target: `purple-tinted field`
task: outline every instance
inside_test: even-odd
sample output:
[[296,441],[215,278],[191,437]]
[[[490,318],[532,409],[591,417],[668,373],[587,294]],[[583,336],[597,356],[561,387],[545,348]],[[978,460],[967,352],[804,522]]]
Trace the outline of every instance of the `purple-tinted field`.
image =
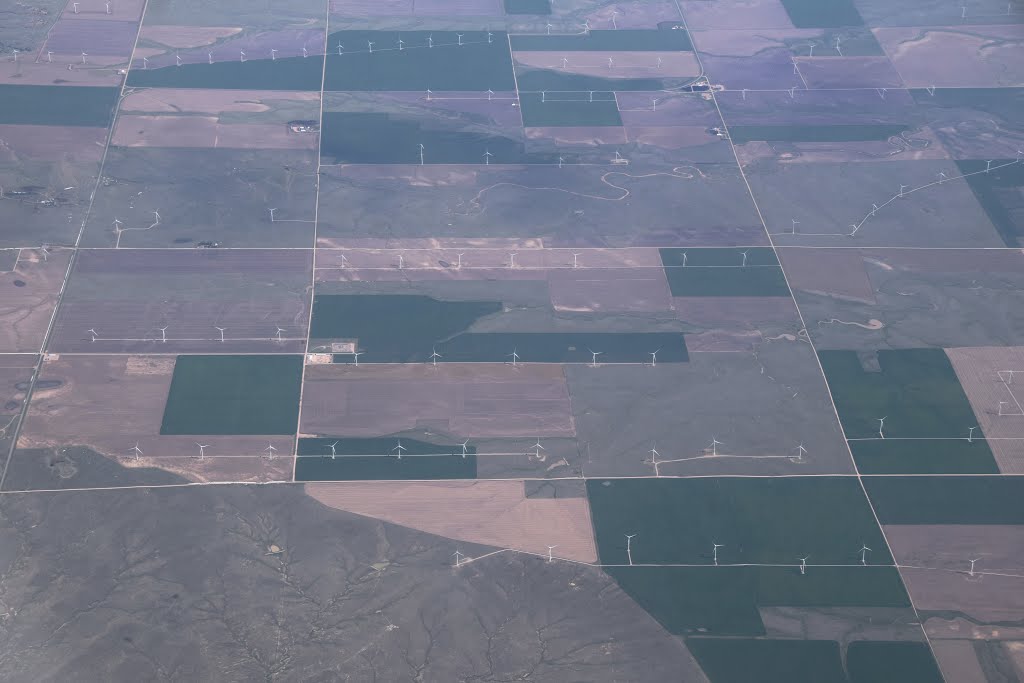
[[692,325],[722,327],[729,329],[752,329],[764,324],[778,324],[795,323],[799,321],[793,300],[789,297],[674,297],[673,306],[677,318]]
[[[302,352],[305,346],[312,262],[310,250],[153,250],[93,250],[81,252],[70,279],[48,349],[55,352],[243,352],[288,353]],[[220,342],[220,333],[215,327],[225,327],[225,342]],[[167,326],[167,341],[163,343],[160,328]],[[95,329],[97,341],[91,341],[90,329]],[[280,341],[276,341],[278,327],[282,328]]]
[[554,270],[549,273],[548,280],[552,304],[555,310],[571,312],[592,312],[596,313],[617,312],[665,311],[671,309],[672,299],[663,268],[644,268],[640,269],[617,269],[585,270],[575,269]]
[[721,124],[713,102],[699,94],[685,93],[678,94],[661,92],[641,91],[616,92],[616,98],[621,118],[625,126],[702,126],[709,127]]
[[501,0],[330,0],[329,13],[353,17],[396,16],[418,15],[423,16],[499,16],[503,14],[503,6]]
[[909,87],[1003,87],[1024,85],[1024,40],[1019,26],[972,26],[964,28],[952,27],[928,28],[874,28],[875,36]]
[[[680,21],[680,15],[673,3],[662,0],[634,0],[630,1],[609,3],[585,15],[584,19],[589,20],[590,27],[594,29],[649,29],[662,22]],[[559,7],[561,3],[556,0],[553,4],[553,12],[557,14]]]
[[[132,21],[136,22],[141,18],[145,0],[118,0],[107,3],[106,0],[78,0],[74,3],[68,1],[61,15],[60,20],[76,20],[93,21],[97,20],[110,21]],[[106,12],[109,4],[109,14]],[[74,10],[77,3],[77,12]]]
[[0,124],[0,162],[7,164],[16,164],[19,159],[27,159],[53,161],[90,162],[99,162],[107,135],[106,129],[102,128],[71,126],[41,126],[14,124]]
[[557,146],[581,146],[622,145],[627,143],[628,139],[625,129],[621,127],[605,126],[584,127],[564,126],[557,126],[553,127],[528,127],[523,130],[528,140],[546,140]]
[[792,29],[793,25],[780,0],[718,0],[711,2],[704,0],[681,0],[680,5],[690,29],[764,29],[769,28]]
[[[467,91],[440,91],[432,94],[429,101],[424,93],[384,91],[370,95],[358,95],[359,101],[365,100],[368,96],[385,108],[414,106],[422,109],[429,115],[449,113],[462,114],[478,117],[487,117],[494,125],[506,128],[522,128],[522,120],[514,92],[495,92],[489,97],[487,93]],[[325,95],[325,110],[333,111],[346,108],[345,104],[352,101],[352,96],[347,94],[332,93]]]
[[126,61],[130,58],[138,28],[136,23],[124,21],[90,20],[77,19],[61,19],[52,27],[41,53],[45,56],[46,51],[51,51],[58,55],[79,55],[84,51],[90,56],[111,56],[122,57]]
[[36,62],[27,57],[19,59],[18,63],[11,60],[0,60],[0,82],[15,83],[22,85],[67,85],[120,87],[123,78],[116,69],[97,68],[101,62],[117,63],[127,61],[118,57],[90,57],[87,65],[82,67],[80,54],[53,55],[52,62],[48,62],[45,52],[36,56]]
[[794,72],[791,53],[787,50],[779,48],[751,57],[727,57],[708,55],[702,55],[701,60],[708,78],[713,84],[721,85],[730,90],[753,89],[784,89],[805,87],[799,75]]
[[792,98],[787,92],[752,92],[727,91],[716,94],[716,99],[728,125],[778,125],[789,124],[822,125],[864,124],[907,124],[920,117],[920,113],[916,112],[913,98],[908,91],[897,89],[886,92],[884,98],[874,90],[816,91],[799,89]]
[[[167,51],[163,54],[154,54],[148,57],[148,68],[157,68],[176,65],[178,56],[183,64],[205,64],[211,60],[215,62],[236,61],[240,60],[240,52],[245,52],[246,60],[271,59],[271,50],[277,50],[274,54],[275,58],[302,57],[302,50],[304,46],[309,56],[323,55],[325,36],[323,30],[304,30],[286,29],[286,30],[262,32],[247,32],[231,37],[216,45]],[[136,55],[133,68],[139,69],[143,67],[141,56]]]
[[813,89],[842,88],[902,88],[903,82],[895,68],[886,57],[865,57],[834,57],[816,58],[797,57],[796,61],[807,87]]
[[[654,164],[497,166],[471,165],[434,167],[417,165],[369,165],[324,167],[321,178],[318,238],[324,244],[345,244],[345,239],[376,238],[513,238],[542,240],[547,247],[621,247],[762,244],[766,238],[734,162],[671,166],[661,162]],[[395,195],[403,196],[401,204],[394,201]]]

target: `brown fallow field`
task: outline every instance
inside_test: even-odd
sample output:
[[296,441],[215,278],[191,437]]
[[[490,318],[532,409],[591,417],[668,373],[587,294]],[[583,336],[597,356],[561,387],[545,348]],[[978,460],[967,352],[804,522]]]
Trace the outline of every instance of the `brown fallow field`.
[[69,264],[71,251],[58,249],[13,249],[0,251],[0,257],[5,263],[0,271],[0,291],[5,292],[0,299],[0,352],[38,352],[41,348]]
[[586,563],[596,562],[597,558],[587,497],[545,498],[527,498],[522,480],[500,481],[308,483],[304,486],[307,494],[330,507],[378,519],[460,541],[522,551],[546,557],[549,546],[554,546],[551,556]]
[[[130,93],[123,98],[112,141],[115,145],[131,147],[155,147],[317,149],[320,135],[292,131],[287,124],[288,120],[316,119],[319,115],[319,93],[297,92],[149,88]],[[245,116],[245,122],[236,120],[240,116]],[[225,115],[234,117],[226,121]]]
[[557,365],[518,365],[442,363],[435,367],[427,364],[361,364],[357,366],[345,364],[307,366],[302,402],[300,431],[305,435],[366,437],[396,434],[425,426],[464,438],[511,437],[572,437],[576,431],[563,369]]
[[[176,359],[165,356],[143,356],[61,355],[51,354],[44,362],[18,443],[18,449],[58,449],[69,446],[85,446],[127,467],[159,468],[195,482],[220,481],[264,482],[290,480],[292,472],[293,438],[284,436],[160,436],[160,427]],[[270,444],[274,445],[277,458],[269,459],[262,452]],[[197,440],[207,446],[203,460],[198,459]],[[134,449],[137,444],[140,452],[137,458]]]

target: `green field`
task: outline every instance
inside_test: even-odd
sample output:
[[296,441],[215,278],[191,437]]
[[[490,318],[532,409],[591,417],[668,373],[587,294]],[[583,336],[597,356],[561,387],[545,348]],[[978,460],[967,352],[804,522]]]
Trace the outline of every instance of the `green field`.
[[[855,351],[827,350],[818,352],[847,438],[879,438],[879,419],[884,418],[884,437],[889,438],[923,437],[934,438],[967,438],[970,428],[978,425],[973,411],[948,358],[941,348],[878,350],[877,358],[880,371],[873,372],[865,369]],[[975,429],[974,436],[980,436],[980,429]]]
[[994,159],[991,167],[1001,167],[986,173],[980,173],[987,168],[987,161],[977,160],[959,160],[955,162],[963,175],[972,174],[965,179],[980,204],[1008,247],[1024,246],[1024,216],[1022,216],[1024,189],[1024,163],[1013,163],[1014,159]]
[[[983,439],[977,438],[970,442],[965,439],[912,440],[876,439],[864,441],[849,441],[850,447],[860,473],[865,474],[999,474],[999,469],[988,445]],[[975,430],[975,436],[982,435],[980,430]]]
[[[498,332],[478,333],[465,331],[480,319],[499,313],[503,308],[501,302],[483,301],[443,301],[420,295],[382,295],[317,295],[314,300],[311,338],[315,340],[342,339],[356,340],[365,362],[430,362],[433,351],[441,354],[440,362],[510,362],[510,355],[515,351],[520,362],[592,362],[591,350],[600,352],[599,362],[649,363],[651,352],[658,351],[658,362],[688,362],[688,354],[683,334],[670,332]],[[352,355],[336,354],[335,362],[352,362]]]
[[110,124],[112,112],[119,95],[119,88],[68,86],[19,85],[1,84],[0,89],[0,124],[62,125],[71,126],[105,127]]
[[734,143],[741,144],[752,141],[820,142],[884,141],[909,129],[908,125],[890,124],[860,124],[816,125],[804,124],[796,125],[785,124],[781,125],[737,125],[729,126],[729,136]]
[[321,152],[331,163],[394,164],[420,164],[420,145],[424,145],[423,160],[424,164],[485,164],[485,153],[491,152],[490,162],[495,164],[528,163],[558,163],[557,153],[547,154],[528,153],[521,140],[491,133],[425,127],[418,119],[381,113],[353,112],[324,112],[322,121]]
[[610,567],[605,570],[635,600],[670,632],[677,635],[760,636],[766,632],[758,608],[776,606],[809,607],[908,607],[909,601],[897,570],[892,567],[810,567],[803,576],[797,567],[690,567],[646,566],[642,567]]
[[164,435],[282,435],[296,433],[303,357],[294,355],[183,355],[177,357],[160,431]]
[[[660,254],[665,273],[673,296],[791,296],[781,267],[772,248],[756,247],[750,249],[730,248],[706,248],[702,249],[662,248]],[[747,252],[746,266],[742,267],[744,250]]]
[[689,638],[687,645],[712,683],[846,683],[839,645],[836,641]]
[[341,456],[334,459],[328,457],[301,457],[296,460],[295,481],[345,481],[368,480],[417,480],[476,479],[476,455],[464,458],[457,456],[439,456],[379,457]]
[[852,0],[781,0],[781,1],[795,28],[833,28],[851,26],[861,26],[864,22]]
[[585,33],[552,35],[511,35],[511,44],[514,51],[555,51],[559,52],[578,51],[692,51],[693,47],[685,30],[675,30],[667,27],[663,29],[638,29],[592,30]]
[[150,69],[132,68],[128,74],[127,85],[133,87],[263,90],[294,91],[320,91],[324,58],[311,56],[307,58],[297,57],[274,59],[249,59],[245,61],[233,61],[187,64]]
[[536,93],[523,93],[519,97],[523,126],[622,126],[622,121],[618,110],[614,93],[599,92],[594,94],[592,102],[587,93],[558,93],[547,95]]
[[724,544],[718,554],[720,564],[757,563],[795,563],[797,558],[809,555],[819,564],[853,564],[859,562],[859,550],[864,542],[873,550],[868,559],[871,564],[890,564],[892,560],[857,479],[839,477],[781,478],[736,478],[587,480],[587,489],[601,562],[605,564],[625,564],[626,534],[637,534],[631,543],[634,564],[711,564],[713,543]]
[[944,477],[901,477],[897,476],[877,477],[864,477],[865,486],[881,524],[1024,524],[1024,478],[999,476]]
[[550,93],[557,93],[559,97],[568,93],[582,93],[586,95],[590,90],[596,93],[600,91],[609,93],[619,91],[661,91],[670,86],[665,80],[654,78],[609,78],[569,73],[560,70],[548,69],[522,68],[516,70],[519,93],[546,91]]
[[847,669],[851,683],[909,682],[918,683],[943,683],[943,677],[927,644],[922,642],[888,642],[854,641],[847,647]]
[[[328,91],[474,91],[509,91],[515,89],[511,56],[505,31],[493,31],[489,37],[487,31],[379,31],[347,30],[330,33],[327,39],[328,53],[324,89]],[[403,40],[403,50],[397,49],[399,40]],[[371,40],[374,44],[374,52],[369,52]],[[462,46],[457,34],[462,33]],[[343,46],[339,56],[338,49],[339,44]]]
[[403,349],[425,347],[421,352],[428,358],[431,345],[464,331],[480,319],[500,313],[503,309],[501,301],[444,301],[421,295],[329,295],[314,296],[310,334],[311,339],[357,339],[361,349],[369,349],[388,358],[392,353],[404,353]]

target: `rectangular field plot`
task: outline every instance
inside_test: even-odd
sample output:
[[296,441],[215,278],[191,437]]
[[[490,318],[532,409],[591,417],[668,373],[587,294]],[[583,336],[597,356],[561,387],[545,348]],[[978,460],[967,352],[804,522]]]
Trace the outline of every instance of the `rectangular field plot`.
[[742,144],[752,141],[785,142],[841,142],[864,141],[884,141],[907,130],[907,126],[895,124],[847,124],[845,125],[747,125],[733,126],[729,128],[730,137],[735,144]]
[[635,29],[609,30],[592,30],[575,35],[511,35],[511,46],[514,51],[553,51],[560,52],[583,51],[688,51],[693,49],[688,37],[687,31],[667,27],[649,30]]
[[0,101],[4,102],[0,119],[1,124],[58,125],[65,126],[108,127],[119,94],[116,88],[78,86],[20,85],[0,85]]
[[1024,245],[1024,171],[1024,164],[1018,159],[970,160],[957,161],[957,165],[969,186],[988,217],[1000,234],[1008,247],[1016,247]]
[[317,149],[320,107],[319,93],[267,91],[164,89],[149,88],[127,94],[122,100],[112,140],[112,145],[133,147],[250,148]]
[[[217,352],[298,353],[304,351],[312,264],[311,252],[304,250],[275,251],[257,250],[216,251],[211,250],[86,250],[79,254],[54,325],[48,350],[55,352],[154,352],[158,353]],[[254,287],[261,292],[259,299],[253,297]]]
[[981,160],[1015,158],[1016,150],[1024,147],[1024,122],[1019,113],[1024,105],[1024,88],[928,88],[909,90],[927,123],[935,131],[938,138],[953,159],[976,159]]
[[485,437],[572,437],[575,431],[565,379],[560,367],[552,365],[486,366],[450,363],[434,367],[428,364],[392,365],[310,365],[307,369],[302,401],[301,430],[302,435],[325,435],[351,437],[372,437],[403,433],[421,426],[434,432],[475,439]]
[[880,521],[883,525],[921,525],[932,524],[955,525],[1024,525],[1024,506],[1019,505],[1024,492],[1024,479],[1015,477],[985,476],[956,477],[952,476],[931,477],[919,476],[911,477],[886,476],[882,477],[866,477],[863,482]]
[[860,566],[860,548],[865,544],[874,549],[866,560],[873,565],[893,563],[865,495],[856,479],[846,478],[737,478],[588,480],[587,484],[601,563],[626,564],[626,534],[635,534],[631,548],[633,564],[713,564],[713,544],[722,544],[717,553],[718,564],[772,563],[799,564],[793,558],[813,556],[815,563]]
[[[987,25],[954,26],[875,28],[874,33],[908,87],[917,88],[940,87],[1018,87],[1024,84],[1024,57],[1019,49],[1020,31],[1016,26]],[[1001,14],[1005,16],[1005,3]]]
[[142,88],[182,88],[299,91],[319,91],[321,85],[323,70],[323,56],[311,56],[307,58],[292,57],[253,59],[207,63],[194,63],[154,68],[143,68],[137,61],[129,72],[127,82],[129,87]]
[[781,248],[780,255],[816,347],[826,349],[851,349],[870,352],[878,349],[1013,346],[1024,344],[1024,322],[1006,312],[1020,310],[1024,280],[1024,259],[1019,251],[1004,249],[977,250],[901,249],[829,250]]
[[504,309],[499,301],[443,301],[420,295],[320,295],[315,296],[310,338],[319,342],[331,340],[351,341],[353,351],[336,354],[336,362],[353,361],[352,352],[360,351],[363,362],[377,363],[444,362],[470,362],[511,363],[514,352],[518,363],[593,363],[596,351],[600,363],[642,363],[650,360],[650,349],[660,349],[662,362],[685,362],[688,358],[682,333],[660,332],[565,332],[555,330],[478,332],[469,329],[479,320],[499,313]]
[[[831,389],[845,432],[850,439],[924,439],[928,438],[967,439],[970,429],[977,426],[977,419],[949,361],[943,349],[906,349],[894,351],[881,350],[874,354],[859,354],[854,351],[820,351],[819,356]],[[909,451],[918,446],[926,448],[927,444],[915,442],[900,444]],[[980,428],[974,431],[980,437]]]
[[203,437],[204,459],[200,459],[195,436],[162,436],[159,431],[175,368],[175,358],[168,356],[51,355],[44,361],[6,481],[6,490],[47,489],[180,483],[188,481],[262,481],[291,479],[293,439],[262,434],[258,436]]
[[[315,149],[192,149],[112,147],[104,166],[105,182],[99,186],[81,244],[88,247],[179,248],[194,247],[204,242],[226,247],[312,247],[316,194],[316,171],[317,153]],[[269,209],[275,209],[273,221]]]
[[[585,471],[588,477],[802,474],[851,473],[852,464],[817,364],[806,343],[796,343],[795,326],[765,326],[760,330],[721,332],[705,342],[704,335],[693,335],[709,348],[691,350],[689,363],[662,364],[660,351],[656,366],[566,366],[578,438],[585,457]],[[762,335],[778,341],[761,344]],[[692,419],[678,420],[680,414],[690,415]]]
[[324,91],[456,91],[504,91],[515,90],[511,57],[505,32],[465,31],[352,31],[331,32],[327,40],[327,61]]
[[241,0],[226,0],[213,4],[191,0],[167,0],[147,6],[144,21],[145,26],[168,26],[176,29],[196,27],[239,27],[273,29],[309,27],[323,24],[325,8],[323,3],[315,0],[268,0],[257,5]]
[[956,164],[948,160],[897,160],[850,163],[827,162],[795,164],[780,160],[753,161],[746,165],[746,176],[776,245],[891,247],[1002,247],[1004,243],[967,184],[961,179]]
[[178,356],[159,433],[174,435],[295,434],[297,424],[302,367],[302,356],[247,356],[214,355],[210,356]]
[[587,93],[553,93],[549,96],[538,93],[523,93],[520,98],[524,126],[622,126],[622,121],[617,106],[614,93],[594,93],[593,99],[589,99]]
[[304,456],[300,454],[296,464],[295,481],[346,481],[475,479],[477,474],[476,456],[461,457],[449,455],[405,455],[400,459],[391,455],[379,456],[345,456],[334,459],[324,456]]
[[748,249],[661,249],[662,259],[672,294],[677,297],[713,296],[720,297],[788,297],[790,293],[781,267],[772,249],[756,247]]
[[0,300],[0,352],[40,352],[72,255],[69,250],[13,249],[0,251],[0,291],[4,292]]
[[677,635],[712,636],[765,636],[767,631],[760,611],[773,607],[806,608],[858,607],[870,615],[871,607],[899,611],[903,617],[912,618],[909,602],[896,567],[809,567],[801,575],[798,560],[793,566],[775,567],[733,567],[729,566],[683,567],[649,565],[645,566],[617,566],[605,569],[623,589],[670,632]]
[[767,239],[744,187],[736,164],[697,164],[698,171],[677,172],[662,162],[630,162],[628,170],[612,164],[613,154],[610,150],[601,165],[546,165],[434,167],[415,164],[366,167],[325,167],[322,172],[318,232],[322,247],[356,238],[388,239],[407,238],[541,239],[550,247],[608,247],[764,244]]
[[781,0],[782,4],[793,23],[798,28],[828,28],[852,26],[858,26],[864,23],[853,0]]

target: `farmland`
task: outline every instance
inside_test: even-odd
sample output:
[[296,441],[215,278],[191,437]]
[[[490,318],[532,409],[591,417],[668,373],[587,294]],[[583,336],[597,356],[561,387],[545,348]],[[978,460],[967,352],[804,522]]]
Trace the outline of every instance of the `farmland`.
[[210,0],[25,0],[6,9],[0,27],[0,561],[0,680],[257,680],[793,683],[1010,683],[1024,676],[1024,490],[1024,253],[1021,10],[1017,2],[909,0]]

